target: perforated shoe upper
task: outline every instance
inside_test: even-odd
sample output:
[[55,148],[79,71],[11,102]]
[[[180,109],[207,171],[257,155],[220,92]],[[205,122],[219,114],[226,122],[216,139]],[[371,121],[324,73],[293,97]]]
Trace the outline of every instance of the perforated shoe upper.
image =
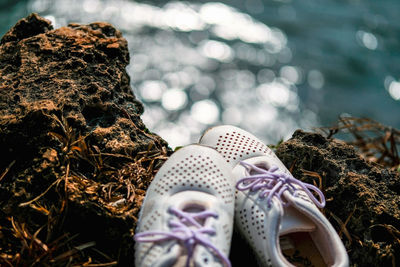
[[[229,165],[217,151],[208,147],[197,145],[190,145],[177,151],[163,165],[148,188],[147,193],[140,212],[138,226],[135,233],[154,232],[170,233],[175,230],[173,234],[181,238],[183,229],[172,225],[181,223],[189,231],[203,231],[208,228],[213,234],[201,234],[207,242],[225,255],[229,253],[233,225],[234,183]],[[178,239],[167,239],[160,242],[136,242],[135,247],[135,258],[136,266],[171,266],[184,264],[185,260],[179,258],[187,258],[188,252],[185,246]],[[222,266],[222,262],[216,251],[204,245],[198,244],[194,247],[193,260],[197,266]],[[186,219],[171,212],[172,209],[185,212],[189,215],[206,211],[218,216],[205,216],[205,221],[199,218],[196,222],[201,223],[201,228],[197,229],[194,224],[188,223]]]
[[[249,190],[236,190],[235,213],[235,225],[249,243],[258,257],[261,264],[265,266],[294,266],[283,256],[280,246],[279,236],[295,231],[317,232],[318,239],[323,240],[320,250],[328,256],[324,259],[328,265],[337,266],[348,266],[348,258],[343,244],[332,226],[315,205],[306,192],[301,189],[299,185],[284,184],[286,180],[290,180],[291,174],[271,149],[266,146],[263,142],[248,132],[233,126],[225,125],[209,129],[202,136],[199,143],[213,147],[222,155],[231,166],[237,184],[245,177],[251,176],[244,184],[249,186]],[[265,179],[265,177],[272,177],[270,173],[264,174],[254,173],[255,177],[264,177],[264,181],[259,182],[252,178],[251,170],[246,168],[246,164],[255,168],[261,167],[266,170],[271,170],[276,166],[281,174],[276,177],[276,181]],[[271,193],[273,194],[268,202],[267,196]]]

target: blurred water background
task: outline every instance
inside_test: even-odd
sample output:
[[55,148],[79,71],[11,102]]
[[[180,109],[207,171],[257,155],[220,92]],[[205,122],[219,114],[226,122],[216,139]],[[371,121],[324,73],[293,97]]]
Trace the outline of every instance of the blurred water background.
[[210,126],[221,124],[234,124],[252,132],[270,143],[290,137],[294,130],[299,128],[309,130],[313,127],[332,125],[340,114],[371,118],[400,129],[400,1],[396,0],[307,0],[303,1],[285,0],[235,0],[219,2],[199,1],[67,0],[0,0],[0,32],[1,36],[21,18],[32,12],[36,12],[52,21],[56,29],[71,22],[86,23],[97,21],[108,21],[122,31],[129,44],[131,60],[128,70],[135,95],[145,104],[144,122],[150,130],[157,133],[169,142],[172,148],[197,141],[203,131]]

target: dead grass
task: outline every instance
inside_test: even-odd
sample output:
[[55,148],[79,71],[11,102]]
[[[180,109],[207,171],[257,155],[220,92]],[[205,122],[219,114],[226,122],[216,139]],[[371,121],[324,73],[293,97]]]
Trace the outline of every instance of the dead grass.
[[368,161],[380,164],[387,168],[394,170],[399,170],[400,166],[399,147],[400,149],[400,131],[391,127],[382,124],[373,120],[366,118],[341,117],[335,125],[331,127],[316,128],[317,132],[323,133],[327,138],[331,138],[336,135],[341,134],[348,144],[352,145],[357,148],[360,154]]
[[[65,119],[52,116],[59,126],[60,131],[47,133],[60,144],[57,150],[57,161],[53,167],[59,171],[41,193],[19,204],[20,209],[28,208],[47,218],[47,222],[39,227],[32,223],[14,217],[0,218],[0,247],[0,266],[115,266],[117,262],[105,253],[97,249],[94,241],[79,243],[78,238],[79,234],[72,235],[62,229],[69,201],[78,198],[84,202],[93,202],[102,207],[111,214],[131,216],[136,222],[139,210],[147,188],[161,163],[167,159],[167,151],[157,149],[150,145],[146,151],[140,152],[135,156],[107,153],[101,152],[99,148],[88,143],[87,136],[78,135]],[[6,169],[0,172],[0,183],[9,173],[16,161],[12,161]],[[121,162],[118,167],[108,162]],[[82,165],[91,167],[85,168],[86,172],[82,173]],[[52,199],[55,192],[59,199]],[[35,220],[31,216],[29,220]],[[136,225],[132,225],[133,230]]]
[[[335,125],[331,127],[325,127],[316,129],[316,131],[323,134],[328,138],[330,138],[338,136],[348,144],[354,146],[362,157],[373,164],[378,164],[387,169],[400,172],[400,159],[399,155],[400,141],[400,131],[391,127],[382,124],[373,120],[365,118],[341,117]],[[391,258],[392,266],[396,266],[396,259],[393,253],[394,246],[400,247],[400,232],[395,226],[387,224],[373,224],[369,229],[371,232],[378,228],[384,229],[392,237],[392,241],[388,240],[385,247],[370,240],[382,257],[387,257]],[[354,246],[367,247],[370,245],[365,244],[360,237],[350,232],[347,227],[357,208],[356,204],[354,208],[347,217],[344,222],[332,212],[326,209],[326,214],[336,222],[339,227],[338,232],[341,238],[344,235],[348,241],[348,247],[356,248]]]

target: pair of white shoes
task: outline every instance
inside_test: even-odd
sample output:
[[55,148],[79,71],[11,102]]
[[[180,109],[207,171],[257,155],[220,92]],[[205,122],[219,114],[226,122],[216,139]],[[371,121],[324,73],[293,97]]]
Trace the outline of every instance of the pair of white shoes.
[[[332,226],[319,210],[325,205],[324,196],[318,188],[295,179],[283,164],[268,147],[250,133],[233,126],[219,126],[206,131],[197,145],[190,145],[180,149],[171,156],[160,169],[148,189],[140,214],[135,237],[135,263],[137,267],[150,266],[232,266],[228,258],[233,228],[233,219],[238,230],[251,246],[255,253],[261,266],[292,266],[299,264],[299,259],[304,264],[318,266],[349,266],[347,253],[339,237]],[[250,255],[243,255],[244,263]],[[317,199],[311,191],[319,195]]]

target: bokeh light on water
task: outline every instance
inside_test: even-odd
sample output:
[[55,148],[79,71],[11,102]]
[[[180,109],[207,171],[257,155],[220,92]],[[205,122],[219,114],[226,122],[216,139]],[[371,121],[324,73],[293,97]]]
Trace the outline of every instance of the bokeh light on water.
[[[399,48],[399,42],[386,34],[400,28],[399,22],[391,22],[392,13],[383,15],[379,13],[389,12],[390,8],[375,8],[371,1],[364,2],[364,13],[351,13],[360,9],[360,4],[350,0],[343,10],[338,11],[339,3],[328,1],[326,7],[314,1],[301,2],[256,0],[216,2],[199,1],[181,2],[137,2],[126,0],[30,0],[25,2],[26,13],[36,12],[52,21],[58,27],[66,25],[70,22],[87,23],[95,21],[108,21],[121,30],[128,41],[132,58],[128,70],[134,92],[145,104],[144,122],[150,129],[163,137],[174,147],[197,141],[201,133],[210,126],[221,124],[234,124],[252,132],[270,143],[289,137],[296,128],[308,129],[313,126],[332,123],[341,113],[351,113],[358,116],[368,116],[399,127],[400,120],[393,115],[393,109],[399,110],[400,92],[400,68],[391,62],[388,53]],[[382,107],[391,112],[381,112]]]

